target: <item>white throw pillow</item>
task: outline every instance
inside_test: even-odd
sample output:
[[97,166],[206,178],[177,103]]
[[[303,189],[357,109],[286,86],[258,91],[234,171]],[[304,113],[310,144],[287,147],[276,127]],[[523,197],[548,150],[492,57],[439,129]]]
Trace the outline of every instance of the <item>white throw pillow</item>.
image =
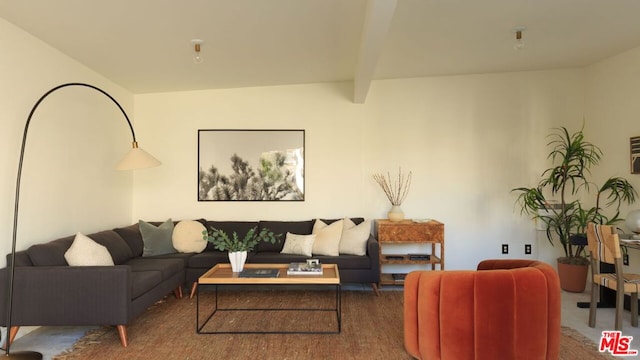
[[207,240],[204,239],[203,234],[206,229],[202,223],[192,220],[184,220],[175,225],[172,235],[172,242],[173,246],[178,252],[185,253],[200,253],[207,247]]
[[73,242],[69,249],[65,252],[64,256],[67,262],[71,266],[113,266],[114,264],[112,257],[107,248],[88,237],[80,233],[77,233]]
[[310,257],[312,256],[312,249],[316,236],[314,235],[302,235],[294,234],[287,232],[284,245],[281,253],[284,254],[302,255]]
[[312,251],[313,255],[339,256],[339,245],[342,234],[343,226],[344,221],[342,219],[334,222],[328,225],[318,218],[315,222],[312,233],[316,235],[316,239],[313,245],[313,249]]
[[357,225],[349,218],[345,218],[344,223],[343,230],[339,246],[339,253],[342,254],[358,255],[362,256],[366,255],[367,247],[367,242],[370,236],[371,230],[371,220],[366,220]]

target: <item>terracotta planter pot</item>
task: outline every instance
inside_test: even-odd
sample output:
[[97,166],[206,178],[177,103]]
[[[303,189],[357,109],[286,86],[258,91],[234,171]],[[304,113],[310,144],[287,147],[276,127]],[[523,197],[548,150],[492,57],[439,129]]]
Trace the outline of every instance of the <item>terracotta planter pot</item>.
[[585,291],[588,272],[588,265],[578,265],[568,264],[557,262],[558,269],[558,273],[560,280],[560,285],[563,290],[570,292],[580,293]]

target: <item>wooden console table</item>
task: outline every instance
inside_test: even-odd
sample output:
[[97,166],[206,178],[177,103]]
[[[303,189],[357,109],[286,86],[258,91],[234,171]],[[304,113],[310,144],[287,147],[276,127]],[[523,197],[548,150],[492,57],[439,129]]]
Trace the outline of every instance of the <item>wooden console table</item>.
[[[379,258],[381,271],[380,278],[380,285],[403,285],[406,273],[382,273],[382,265],[387,264],[412,265],[421,265],[422,270],[426,264],[433,271],[438,264],[440,270],[444,270],[444,224],[435,220],[431,220],[426,222],[418,222],[411,220],[405,220],[398,222],[394,222],[384,219],[376,220],[377,237],[380,245],[380,251]],[[414,253],[398,254],[385,252],[384,247],[385,244],[402,244],[406,245],[425,244],[421,248],[427,250],[423,253]]]

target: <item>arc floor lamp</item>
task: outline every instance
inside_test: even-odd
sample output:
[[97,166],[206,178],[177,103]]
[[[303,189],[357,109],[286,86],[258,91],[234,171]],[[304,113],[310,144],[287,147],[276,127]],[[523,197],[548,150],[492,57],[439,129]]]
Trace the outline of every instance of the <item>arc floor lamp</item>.
[[43,100],[56,91],[65,88],[78,86],[95,90],[109,98],[121,111],[130,129],[133,141],[132,148],[118,164],[116,170],[131,170],[152,167],[160,165],[159,161],[145,151],[138,147],[134,129],[130,120],[123,108],[112,96],[103,90],[93,85],[82,83],[66,83],[57,86],[51,89],[42,95],[32,108],[28,116],[24,129],[17,173],[13,224],[12,243],[9,274],[7,308],[7,315],[6,319],[7,325],[7,338],[5,344],[5,359],[42,359],[42,354],[32,351],[10,352],[11,343],[16,334],[12,328],[13,290],[14,292],[15,268],[15,261],[20,190],[21,176],[27,136],[31,120],[36,110]]

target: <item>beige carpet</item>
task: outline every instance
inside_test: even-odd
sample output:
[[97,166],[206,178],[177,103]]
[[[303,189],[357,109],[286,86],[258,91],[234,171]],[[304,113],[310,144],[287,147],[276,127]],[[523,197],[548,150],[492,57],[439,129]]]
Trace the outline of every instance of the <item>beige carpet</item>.
[[[384,291],[379,298],[369,291],[343,291],[342,334],[303,335],[295,334],[215,334],[196,334],[196,299],[177,299],[169,297],[153,306],[128,326],[129,346],[124,349],[120,344],[117,332],[113,327],[104,327],[90,332],[76,343],[73,348],[53,358],[59,360],[84,359],[118,359],[137,360],[160,359],[321,359],[412,359],[403,349],[402,292],[394,291]],[[228,312],[216,313],[215,322],[204,329],[251,330],[265,329],[276,330],[281,329],[331,331],[337,327],[335,312],[300,312],[278,311],[266,314],[259,312],[242,312],[243,322],[239,323],[236,316]],[[316,307],[331,308],[334,304],[334,297],[331,293],[322,291],[265,291],[228,291],[220,300],[220,307],[280,307],[307,306],[312,302]],[[572,329],[562,328],[561,359],[572,360],[613,359],[598,352],[594,343]],[[211,296],[202,296],[201,306],[210,305]]]

